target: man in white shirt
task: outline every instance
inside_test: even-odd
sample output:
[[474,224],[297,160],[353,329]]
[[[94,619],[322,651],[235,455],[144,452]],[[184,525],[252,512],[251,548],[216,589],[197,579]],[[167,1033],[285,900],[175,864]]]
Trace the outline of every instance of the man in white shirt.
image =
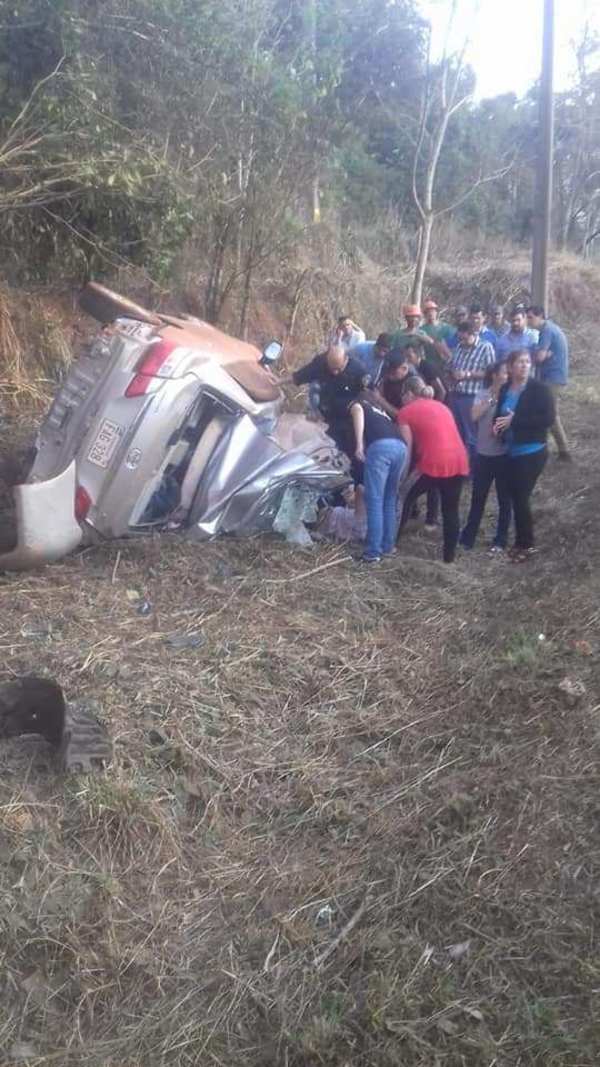
[[330,339],[330,344],[335,345],[341,345],[346,352],[350,352],[357,344],[362,344],[366,339],[364,331],[347,315],[341,315],[338,320],[337,326],[332,333]]

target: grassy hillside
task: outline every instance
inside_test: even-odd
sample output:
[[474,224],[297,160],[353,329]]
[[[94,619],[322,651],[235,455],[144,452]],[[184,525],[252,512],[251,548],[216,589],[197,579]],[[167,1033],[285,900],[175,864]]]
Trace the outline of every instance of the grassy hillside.
[[[64,779],[55,772],[44,747],[31,739],[0,743],[0,1063],[108,1067],[190,1067],[198,1064],[259,1067],[593,1067],[600,1057],[596,1004],[600,981],[595,927],[599,917],[598,765],[600,756],[597,514],[600,488],[597,459],[600,406],[590,277],[563,264],[554,278],[580,317],[572,332],[575,377],[564,412],[576,456],[572,467],[550,461],[535,498],[540,554],[525,568],[489,560],[481,548],[449,568],[438,562],[440,548],[416,526],[407,532],[400,555],[374,572],[358,569],[343,547],[295,551],[270,538],[192,546],[174,537],[91,548],[38,574],[0,577],[0,636],[5,676],[47,669],[71,693],[96,699],[116,743],[116,761],[105,777]],[[450,300],[466,282],[442,271],[436,285]],[[172,636],[200,635],[199,647],[173,648]],[[570,697],[565,680],[580,684],[581,696]],[[3,453],[11,451],[13,429],[5,429]],[[141,597],[152,604],[149,616],[138,612]]]

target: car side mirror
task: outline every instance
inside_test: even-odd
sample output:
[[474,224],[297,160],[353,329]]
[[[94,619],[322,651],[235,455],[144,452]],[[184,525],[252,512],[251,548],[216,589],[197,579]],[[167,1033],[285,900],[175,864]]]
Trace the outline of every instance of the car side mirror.
[[272,366],[281,356],[283,349],[283,345],[279,342],[275,340],[271,340],[264,348],[260,362],[264,367]]

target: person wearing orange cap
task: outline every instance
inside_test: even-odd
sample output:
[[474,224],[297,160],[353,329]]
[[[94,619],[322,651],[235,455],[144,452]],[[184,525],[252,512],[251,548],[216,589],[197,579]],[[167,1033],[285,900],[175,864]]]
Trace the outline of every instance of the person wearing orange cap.
[[415,304],[404,305],[403,312],[406,323],[406,327],[395,332],[392,336],[391,342],[393,351],[402,351],[408,344],[417,345],[424,356],[436,353],[435,342],[420,327],[422,316],[421,308]]
[[[443,343],[445,348],[449,341],[453,338],[456,332],[450,324],[439,321],[439,310],[438,306],[434,300],[428,298],[423,305],[423,310],[425,322],[421,327],[422,331],[432,338],[435,341]],[[448,354],[445,358],[449,358],[449,352],[446,347]]]
[[[447,365],[451,355],[450,347],[456,332],[450,324],[439,321],[439,307],[433,299],[427,299],[423,305],[423,310],[425,321],[421,328],[422,332],[428,335],[434,341],[436,358],[430,361],[435,364],[437,375],[442,381],[447,374]],[[431,359],[431,353],[427,354]]]

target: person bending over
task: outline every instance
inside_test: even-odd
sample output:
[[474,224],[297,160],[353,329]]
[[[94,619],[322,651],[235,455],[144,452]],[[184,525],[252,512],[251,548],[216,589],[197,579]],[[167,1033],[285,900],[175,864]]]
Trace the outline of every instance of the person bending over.
[[408,378],[417,374],[408,357],[404,351],[394,350],[387,359],[383,377],[377,390],[371,391],[368,395],[369,399],[394,419],[401,404],[404,385]]
[[[425,386],[422,396],[432,398],[437,395],[437,399],[443,399],[445,392],[443,385],[437,377],[434,368],[425,357],[421,359],[418,349],[408,345],[403,352],[393,352],[389,358],[382,386],[382,395],[380,399],[380,406],[395,419],[401,407],[406,383],[410,378],[418,378]],[[436,532],[439,514],[439,492],[433,488],[427,491],[426,514],[424,527],[427,533]],[[418,518],[419,514],[418,504],[415,500],[410,518]]]
[[355,345],[352,349],[352,357],[361,362],[368,377],[370,386],[375,389],[382,379],[388,357],[391,350],[391,335],[382,332],[375,341],[366,341]]
[[507,485],[507,447],[501,437],[494,433],[493,428],[499,392],[508,379],[506,363],[498,363],[487,369],[484,379],[484,389],[474,402],[471,414],[477,426],[477,451],[474,464],[471,501],[468,519],[460,537],[461,546],[471,550],[475,543],[491,486],[495,484],[498,506],[498,518],[495,536],[489,554],[501,554],[506,549],[511,517],[511,506]]
[[434,398],[444,402],[447,394],[443,381],[447,373],[446,365],[441,366],[439,362],[435,361],[428,355],[421,357],[417,348],[409,344],[405,349],[404,353],[409,363],[414,370],[431,389]]
[[394,422],[385,412],[367,400],[361,399],[351,403],[350,412],[355,439],[355,455],[357,460],[364,463],[364,495],[366,510],[367,529],[365,547],[361,561],[368,564],[380,562],[382,557],[392,554],[394,550],[398,525],[397,515],[399,486],[407,464],[408,451],[401,434]]
[[555,419],[555,407],[552,395],[547,386],[531,377],[531,358],[527,349],[512,351],[507,359],[508,381],[500,388],[494,423],[494,433],[503,439],[507,446],[507,489],[515,516],[516,538],[511,557],[514,562],[525,562],[534,551],[534,536],[530,497],[547,460],[547,434]]
[[407,495],[403,506],[402,525],[407,521],[415,500],[430,489],[440,490],[443,532],[443,561],[449,563],[454,561],[459,534],[459,505],[462,486],[469,472],[469,463],[467,453],[450,410],[438,401],[423,396],[424,385],[417,377],[407,380],[402,405],[397,417],[398,424],[408,445],[412,444],[416,457],[416,464],[420,477]]
[[292,383],[299,385],[316,383],[319,387],[318,405],[319,411],[327,425],[327,431],[339,449],[343,451],[351,458],[353,453],[353,442],[351,432],[349,432],[347,412],[349,402],[359,394],[368,380],[361,362],[347,354],[341,346],[331,345],[326,352],[318,354],[306,364],[293,373],[279,379],[280,384]]

